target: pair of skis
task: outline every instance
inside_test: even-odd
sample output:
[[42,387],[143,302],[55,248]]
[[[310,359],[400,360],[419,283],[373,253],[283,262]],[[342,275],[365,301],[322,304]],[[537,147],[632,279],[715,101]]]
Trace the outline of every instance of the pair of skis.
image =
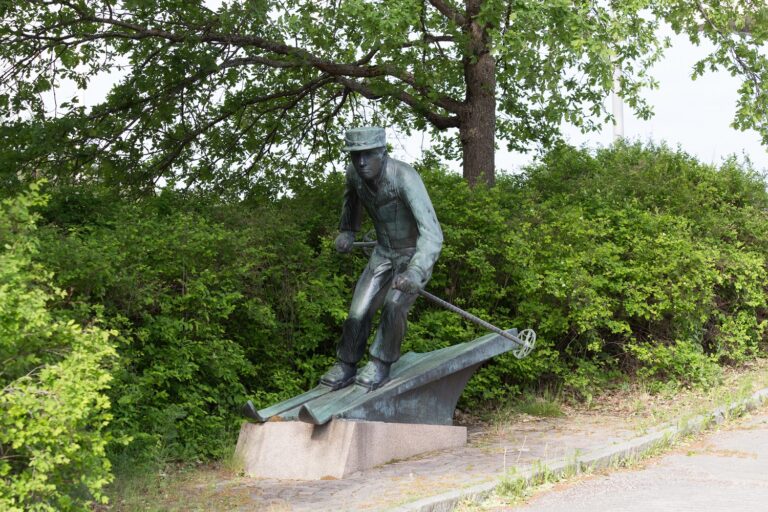
[[[257,411],[250,399],[242,409],[242,413],[247,418],[262,423],[272,420],[291,420],[298,419],[304,422],[319,425],[327,423],[332,418],[327,414],[326,407],[331,401],[336,406],[346,403],[348,405],[369,392],[367,388],[356,384],[352,384],[343,388],[334,391],[330,386],[320,384],[310,390],[285,401]],[[326,395],[328,399],[323,399]]]
[[[332,387],[322,384],[320,384],[308,391],[284,401],[258,411],[250,399],[241,409],[242,414],[249,419],[261,423],[268,422],[271,418],[280,417],[286,419],[293,419],[292,416],[298,417],[299,410],[304,404],[321,397],[333,391]],[[288,418],[283,417],[288,416]]]

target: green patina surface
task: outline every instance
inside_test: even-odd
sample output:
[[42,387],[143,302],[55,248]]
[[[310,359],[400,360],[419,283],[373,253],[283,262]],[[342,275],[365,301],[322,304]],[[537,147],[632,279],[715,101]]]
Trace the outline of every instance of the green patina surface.
[[335,418],[340,418],[404,423],[451,424],[456,403],[467,381],[482,362],[515,348],[512,342],[495,334],[490,334],[472,341],[425,353],[408,352],[392,367],[391,380],[378,389],[371,391],[355,384],[336,391],[330,391],[326,386],[319,386],[301,395],[258,411],[257,421],[267,421],[271,419],[299,420],[321,425]]

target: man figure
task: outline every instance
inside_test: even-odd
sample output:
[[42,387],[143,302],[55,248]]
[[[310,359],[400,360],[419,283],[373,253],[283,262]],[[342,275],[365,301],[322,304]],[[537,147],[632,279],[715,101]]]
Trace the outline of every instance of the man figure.
[[[429,197],[418,173],[410,165],[388,157],[384,129],[375,127],[353,128],[346,133],[344,150],[350,152],[351,162],[346,171],[346,184],[340,224],[340,233],[335,241],[337,252],[346,253],[352,250],[356,232],[360,229],[362,210],[366,210],[373,221],[377,237],[377,244],[356,286],[348,317],[343,326],[343,332],[337,348],[337,362],[321,379],[321,383],[338,389],[355,382],[371,390],[378,388],[389,379],[390,365],[399,359],[401,344],[406,331],[407,314],[418,293],[428,282],[442,246],[443,236]],[[381,321],[370,350],[370,361],[358,374],[357,364],[364,354],[373,315],[382,306]]]

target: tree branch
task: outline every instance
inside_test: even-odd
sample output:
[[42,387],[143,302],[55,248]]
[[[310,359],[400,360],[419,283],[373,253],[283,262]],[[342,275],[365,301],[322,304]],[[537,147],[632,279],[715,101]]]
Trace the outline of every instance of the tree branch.
[[380,93],[366,85],[346,77],[336,77],[337,82],[369,99],[375,100],[385,97],[396,99],[409,106],[422,115],[432,124],[437,128],[441,130],[459,126],[459,120],[458,116],[449,116],[441,115],[429,110],[413,96],[403,91],[399,91],[395,93]]
[[449,5],[443,0],[428,0],[430,4],[438,10],[442,14],[448,19],[453,21],[459,26],[464,26],[467,22],[467,20],[463,13],[457,11]]
[[[27,37],[48,41],[53,44],[78,44],[82,42],[115,38],[139,40],[150,38],[158,38],[177,44],[193,41],[230,45],[241,47],[252,47],[289,58],[294,60],[283,60],[262,56],[251,56],[231,60],[221,65],[220,69],[252,64],[262,65],[277,69],[297,68],[311,66],[331,76],[340,77],[368,78],[389,76],[413,88],[434,105],[457,115],[463,107],[462,103],[448,96],[440,95],[433,99],[434,91],[426,85],[417,83],[412,74],[398,69],[390,64],[367,65],[379,50],[374,49],[357,61],[350,64],[333,62],[318,57],[303,49],[255,36],[216,33],[208,30],[193,36],[182,35],[164,30],[147,28],[137,24],[109,17],[90,15],[72,6],[81,15],[78,19],[70,21],[70,25],[81,23],[97,23],[122,29],[123,31],[112,30],[86,36],[76,39],[70,35],[54,37],[31,34],[22,34]],[[451,36],[425,34],[423,40],[428,42],[453,41]],[[416,44],[413,40],[402,44],[403,48]],[[406,93],[401,97],[412,97]]]
[[181,154],[186,147],[202,134],[219,123],[231,117],[246,107],[276,99],[293,97],[287,104],[277,106],[270,110],[281,110],[286,112],[297,105],[300,101],[310,93],[333,81],[332,77],[322,76],[296,89],[250,98],[243,103],[239,104],[237,109],[225,111],[185,134],[171,152],[167,153],[155,167],[155,172],[161,172],[168,168]]
[[755,96],[759,96],[762,86],[760,78],[750,67],[739,54],[734,47],[733,43],[729,39],[722,29],[719,28],[711,19],[704,6],[701,2],[697,0],[696,3],[698,10],[704,19],[707,25],[722,38],[723,41],[728,42],[727,50],[739,70],[752,82],[755,89]]

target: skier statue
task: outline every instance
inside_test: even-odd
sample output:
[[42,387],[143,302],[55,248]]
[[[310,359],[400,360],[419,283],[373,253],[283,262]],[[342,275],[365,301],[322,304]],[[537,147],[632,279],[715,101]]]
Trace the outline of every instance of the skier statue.
[[[320,383],[338,389],[356,383],[370,390],[378,388],[388,380],[391,365],[399,359],[401,344],[406,332],[408,310],[430,278],[442,246],[443,236],[430,199],[419,175],[411,166],[387,156],[385,130],[377,127],[350,128],[346,133],[344,150],[350,153],[351,162],[346,171],[346,183],[338,236],[335,242],[337,252],[346,253],[352,250],[356,232],[360,230],[362,210],[366,211],[373,221],[377,237],[377,243],[364,270],[357,283],[349,311],[337,349],[337,361],[321,378]],[[374,314],[382,308],[381,320],[370,348],[370,362],[358,372],[357,366],[364,354]]]

